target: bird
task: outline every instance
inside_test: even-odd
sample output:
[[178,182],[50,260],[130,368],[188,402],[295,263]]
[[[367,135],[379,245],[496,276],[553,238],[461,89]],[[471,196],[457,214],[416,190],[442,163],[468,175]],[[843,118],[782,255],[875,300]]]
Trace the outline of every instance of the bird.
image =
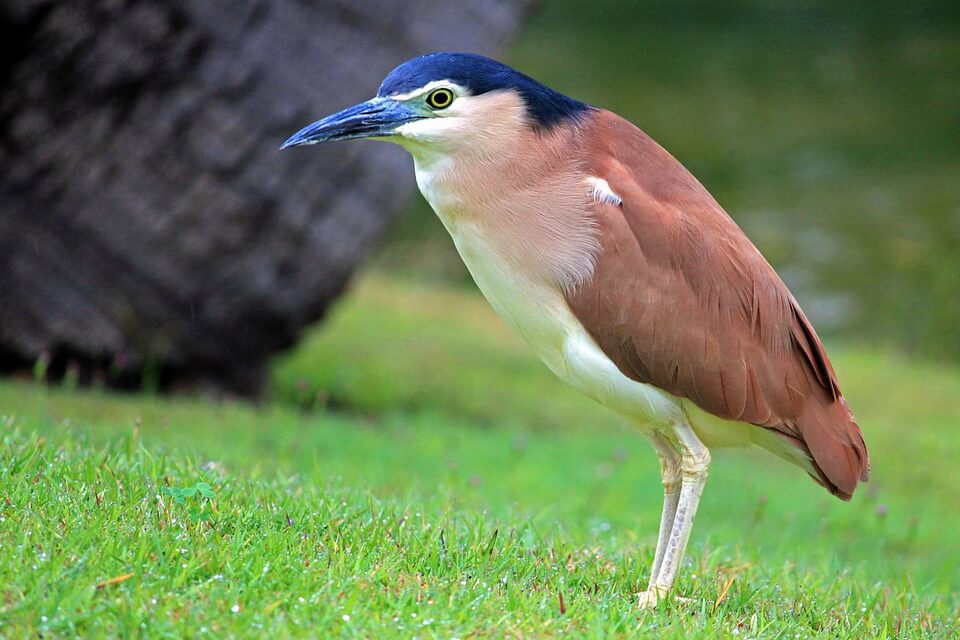
[[815,330],[778,274],[711,194],[677,159],[634,124],[609,110],[571,98],[498,61],[474,53],[435,52],[410,59],[389,72],[373,98],[316,121],[290,136],[279,148],[356,139],[394,142],[412,154],[417,186],[443,224],[482,295],[558,378],[624,417],[649,439],[660,461],[664,502],[648,586],[638,594],[638,606],[651,607],[667,598],[680,598],[673,591],[711,464],[711,449],[730,447],[760,447],[800,468],[837,498],[850,500],[859,483],[868,481],[870,464],[863,434],[839,388],[836,373]]

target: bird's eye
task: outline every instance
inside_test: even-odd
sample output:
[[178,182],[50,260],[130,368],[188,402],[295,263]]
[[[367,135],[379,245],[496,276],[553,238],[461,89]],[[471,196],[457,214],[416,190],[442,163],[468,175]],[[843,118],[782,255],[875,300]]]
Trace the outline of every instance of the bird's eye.
[[454,93],[449,89],[443,88],[439,88],[430,92],[427,96],[426,101],[429,106],[435,109],[442,109],[450,106],[454,99]]

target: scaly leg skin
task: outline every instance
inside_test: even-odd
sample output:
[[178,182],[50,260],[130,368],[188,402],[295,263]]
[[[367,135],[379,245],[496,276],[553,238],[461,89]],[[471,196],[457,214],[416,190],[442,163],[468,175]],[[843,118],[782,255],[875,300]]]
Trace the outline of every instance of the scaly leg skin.
[[673,526],[680,496],[681,485],[680,468],[681,457],[672,443],[660,433],[654,433],[650,437],[660,461],[662,482],[664,489],[664,499],[657,545],[647,590],[638,594],[641,607],[651,606],[655,605],[660,595],[655,589],[655,584],[662,564],[663,558]]
[[648,585],[648,589],[653,587],[659,572],[668,538],[672,529],[679,499],[681,485],[680,476],[680,455],[669,441],[659,433],[655,433],[650,437],[660,460],[661,475],[664,491],[664,499],[657,545]]
[[[640,594],[639,607],[654,607],[672,587],[678,573],[689,538],[698,505],[708,473],[710,464],[710,452],[686,423],[673,427],[680,449],[680,468],[681,486],[671,529],[662,553],[658,548],[659,565],[655,562],[655,574],[647,591]],[[665,513],[667,508],[665,499]]]

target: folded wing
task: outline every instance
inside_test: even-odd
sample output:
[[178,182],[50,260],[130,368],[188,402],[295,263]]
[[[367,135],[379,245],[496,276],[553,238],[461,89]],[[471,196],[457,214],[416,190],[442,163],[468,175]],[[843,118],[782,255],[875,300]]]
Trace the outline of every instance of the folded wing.
[[583,126],[588,175],[604,180],[619,198],[599,199],[594,209],[600,229],[601,247],[592,279],[568,295],[569,306],[600,347],[625,375],[689,400],[710,414],[767,428],[811,457],[817,481],[840,498],[849,499],[858,483],[869,478],[869,459],[860,429],[841,394],[832,367],[820,341],[789,290],[744,233],[691,174],[663,148],[626,120],[606,111],[596,111]]

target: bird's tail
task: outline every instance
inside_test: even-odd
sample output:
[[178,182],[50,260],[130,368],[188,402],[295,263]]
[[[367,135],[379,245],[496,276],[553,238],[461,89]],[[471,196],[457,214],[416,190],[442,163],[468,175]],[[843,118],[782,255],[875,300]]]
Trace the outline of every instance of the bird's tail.
[[809,403],[797,421],[804,447],[809,453],[815,474],[813,478],[834,495],[844,500],[850,500],[859,482],[867,482],[870,474],[870,463],[867,448],[860,428],[842,396],[838,395],[835,400],[819,403]]

